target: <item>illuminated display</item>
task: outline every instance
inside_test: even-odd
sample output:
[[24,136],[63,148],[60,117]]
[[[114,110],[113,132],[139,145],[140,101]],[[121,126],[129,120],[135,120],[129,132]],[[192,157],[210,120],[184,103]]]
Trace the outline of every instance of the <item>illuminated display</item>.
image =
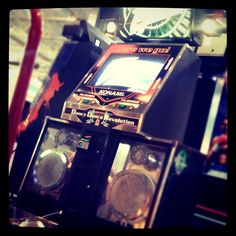
[[191,25],[191,9],[173,8],[124,8],[122,18],[123,22],[121,22],[120,29],[120,36],[124,39],[130,39],[134,36],[136,36],[147,39],[153,39],[176,38],[186,38],[190,37]]
[[[185,129],[187,123],[186,119],[194,92],[196,81],[196,77],[199,72],[200,60],[189,45],[177,43],[173,44],[156,44],[140,43],[136,44],[122,43],[117,44],[111,44],[94,66],[88,71],[81,82],[65,102],[60,118],[81,123],[91,124],[97,126],[102,126],[131,132],[148,133],[156,135],[167,134],[161,137],[173,139],[172,133],[179,136],[181,132],[173,132],[173,126],[177,129]],[[152,163],[150,158],[150,169],[159,163]],[[170,127],[171,122],[177,123]],[[156,126],[161,132],[156,132]],[[180,125],[179,120],[185,124]],[[173,113],[168,113],[170,108]],[[186,103],[186,109],[182,106]],[[159,123],[162,118],[163,124]],[[180,117],[177,119],[174,114]],[[160,106],[160,110],[156,107]]]
[[95,75],[91,81],[88,85],[98,87],[109,89],[116,89],[128,91],[133,92],[146,93],[160,72],[164,65],[167,59],[167,56],[163,56],[141,55],[137,55],[111,54],[110,56],[101,68]]

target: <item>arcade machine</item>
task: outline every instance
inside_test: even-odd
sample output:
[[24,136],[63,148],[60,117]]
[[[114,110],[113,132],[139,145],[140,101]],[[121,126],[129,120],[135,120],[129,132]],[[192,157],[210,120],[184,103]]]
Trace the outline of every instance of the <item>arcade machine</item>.
[[227,205],[228,205],[227,198],[227,193],[228,187],[227,183],[228,165],[228,118],[227,95],[227,75],[225,72],[224,76],[220,76],[216,77],[214,95],[212,98],[212,103],[214,103],[209,111],[207,123],[201,147],[201,152],[207,154],[207,161],[204,169],[203,178],[203,183],[200,192],[194,215],[195,216],[194,223],[199,227],[219,227],[226,226],[228,218]]
[[[59,227],[80,227],[151,228],[174,227],[190,227],[200,184],[202,169],[205,158],[200,152],[182,143],[184,139],[194,92],[200,67],[200,59],[189,45],[185,43],[137,43],[111,44],[96,63],[87,73],[75,89],[65,101],[60,118],[47,118],[42,129],[20,188],[17,206],[35,215],[52,220]],[[190,19],[190,10],[182,10],[176,15],[171,15],[169,20],[175,22],[179,19]]]

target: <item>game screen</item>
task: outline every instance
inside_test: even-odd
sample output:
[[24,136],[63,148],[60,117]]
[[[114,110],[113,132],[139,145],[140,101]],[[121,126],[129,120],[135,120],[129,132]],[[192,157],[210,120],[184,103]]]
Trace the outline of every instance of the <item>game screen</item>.
[[150,55],[143,55],[131,54],[133,55],[125,54],[111,54],[110,56],[103,65],[90,82],[87,86],[92,86],[104,88],[109,89],[116,89],[125,91],[136,92],[145,94],[159,74],[163,67],[168,57],[167,55],[156,56]]
[[208,118],[205,130],[205,133],[202,140],[201,152],[207,155],[207,160],[206,164],[204,168],[204,173],[211,176],[221,178],[227,180],[228,160],[228,99],[227,84],[223,78],[219,76],[216,82],[215,89],[212,99],[211,106],[209,111]]

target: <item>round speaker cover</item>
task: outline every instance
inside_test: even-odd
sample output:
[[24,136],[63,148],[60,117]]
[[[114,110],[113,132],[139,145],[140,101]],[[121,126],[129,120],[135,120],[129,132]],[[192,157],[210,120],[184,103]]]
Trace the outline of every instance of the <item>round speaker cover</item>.
[[161,158],[158,154],[154,154],[150,153],[147,160],[146,164],[144,166],[147,170],[152,171],[153,171],[161,167],[162,161],[161,163]]
[[145,175],[141,172],[137,170],[127,170],[120,172],[113,178],[110,186],[108,189],[108,199],[110,204],[111,210],[117,217],[122,218],[128,221],[136,220],[141,219],[145,216],[150,205],[154,191],[154,185],[152,181]]
[[147,161],[149,154],[149,150],[146,146],[142,145],[136,145],[138,146],[134,146],[131,151],[131,159],[134,163],[138,165],[141,164],[145,164]]
[[74,137],[72,137],[74,136],[67,131],[68,130],[62,129],[58,131],[55,136],[55,142],[59,145],[63,145],[63,144],[67,145],[70,144],[68,145],[72,144],[73,141],[72,141]]
[[37,184],[42,188],[46,190],[48,190],[58,186],[60,184],[64,177],[66,170],[67,159],[65,155],[62,153],[58,152],[54,150],[47,150],[43,152],[42,152],[38,160],[36,161],[33,173],[34,173],[34,179]]

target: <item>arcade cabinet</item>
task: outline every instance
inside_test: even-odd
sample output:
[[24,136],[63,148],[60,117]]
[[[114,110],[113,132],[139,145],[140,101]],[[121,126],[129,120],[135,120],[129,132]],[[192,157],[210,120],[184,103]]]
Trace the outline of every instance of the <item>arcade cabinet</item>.
[[[159,45],[143,44],[112,44],[86,75],[66,101],[62,114],[62,119],[49,118],[45,123],[20,188],[18,206],[38,216],[44,216],[53,213],[62,213],[51,219],[61,227],[108,227],[149,228],[174,227],[190,227],[192,222],[192,216],[196,200],[204,158],[199,152],[180,143],[184,136],[197,76],[201,61],[187,44],[163,44]],[[125,70],[127,64],[131,70]],[[36,199],[36,203],[29,199]],[[186,94],[182,92],[187,88]]]
[[117,129],[141,134],[145,136],[152,136],[165,139],[177,140],[183,142],[189,117],[192,102],[201,62],[199,58],[188,44],[147,44],[138,43],[134,44],[113,44],[108,48],[95,65],[91,68],[65,102],[62,112],[61,118],[66,120]]
[[[74,73],[79,64],[71,51],[69,57],[74,58],[70,65],[61,66],[61,75],[69,73],[65,78],[78,79],[72,91],[63,93],[63,99],[58,92],[58,99],[64,104],[58,120],[58,113],[54,113],[52,117],[46,119],[43,126],[20,187],[17,206],[34,215],[53,220],[58,227],[67,228],[94,227],[119,228],[154,228],[177,227],[191,227],[194,210],[201,184],[202,170],[205,158],[200,152],[188,146],[183,144],[193,98],[201,63],[200,59],[189,45],[183,42],[169,43],[132,42],[110,45],[83,78]],[[182,12],[185,19],[189,19],[189,9]],[[57,108],[58,103],[52,100],[51,104]],[[180,14],[176,14],[172,20],[177,20]],[[83,30],[78,30],[77,35],[83,34]],[[88,38],[85,33],[84,39]]]

